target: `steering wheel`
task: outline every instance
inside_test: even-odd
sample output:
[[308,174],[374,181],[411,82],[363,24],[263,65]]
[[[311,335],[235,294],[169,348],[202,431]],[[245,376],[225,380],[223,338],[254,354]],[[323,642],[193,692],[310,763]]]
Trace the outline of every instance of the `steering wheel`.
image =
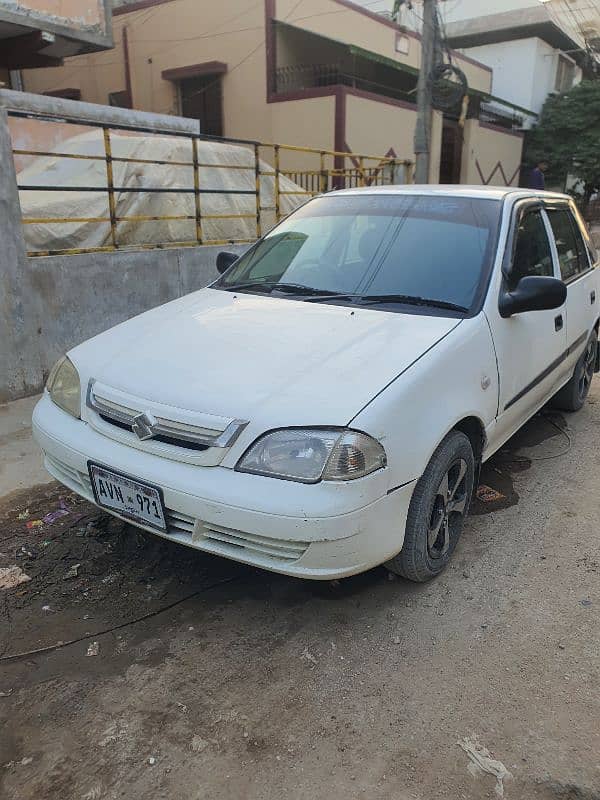
[[[315,259],[308,259],[295,266],[299,271],[302,270],[306,272],[306,277],[302,277],[301,282],[309,284],[316,287],[319,286],[318,279],[323,277],[324,266],[323,263]],[[332,291],[342,290],[348,281],[348,272],[344,267],[330,263],[327,267],[327,283]]]
[[[289,280],[313,286],[318,286],[319,279],[323,274],[323,263],[315,259],[307,259],[294,265],[293,272],[294,277]],[[285,272],[281,279],[283,281],[287,280]]]

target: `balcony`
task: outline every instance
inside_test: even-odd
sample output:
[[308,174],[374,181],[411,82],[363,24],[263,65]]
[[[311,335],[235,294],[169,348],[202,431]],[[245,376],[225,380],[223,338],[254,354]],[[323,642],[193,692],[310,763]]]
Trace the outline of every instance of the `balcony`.
[[297,64],[279,67],[275,68],[274,83],[275,93],[284,95],[296,93],[308,89],[340,85],[354,88],[405,102],[414,105],[416,100],[416,95],[414,89],[415,80],[412,75],[400,78],[395,76],[386,80],[385,76],[377,80],[356,72],[346,71],[337,64],[319,63],[315,64]]
[[[64,58],[84,53],[108,49],[113,46],[110,0],[66,0],[61,4],[47,0],[43,2],[28,0],[0,0],[0,67],[9,70],[59,66]],[[56,9],[60,5],[61,15]]]

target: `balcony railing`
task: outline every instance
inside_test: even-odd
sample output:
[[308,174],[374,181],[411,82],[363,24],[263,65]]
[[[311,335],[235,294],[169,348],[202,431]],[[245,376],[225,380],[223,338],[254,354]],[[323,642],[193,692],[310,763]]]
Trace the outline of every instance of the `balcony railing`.
[[389,84],[373,81],[356,74],[345,72],[336,64],[299,64],[275,68],[275,90],[277,94],[287,94],[307,89],[335,85],[341,85],[348,86],[384,96],[415,104],[416,95],[410,90]]
[[[337,85],[347,86],[405,102],[416,107],[416,93],[415,88],[370,80],[358,74],[343,71],[338,64],[298,64],[275,68],[274,81],[276,93],[285,95],[307,89]],[[521,130],[526,119],[533,121],[536,115],[523,109],[517,112],[517,107],[504,103],[498,98],[494,98],[494,102],[487,102],[472,96],[468,116],[477,118],[481,121],[511,130]],[[460,112],[460,102],[452,112],[457,116]],[[406,75],[407,84],[411,82]]]

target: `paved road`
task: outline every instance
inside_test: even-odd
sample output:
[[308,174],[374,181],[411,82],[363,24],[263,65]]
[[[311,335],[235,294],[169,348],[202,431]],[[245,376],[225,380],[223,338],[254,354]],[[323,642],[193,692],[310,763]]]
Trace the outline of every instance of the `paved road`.
[[6,404],[0,404],[0,498],[13,491],[49,481],[50,477],[42,467],[39,449],[31,437],[31,414],[38,397],[32,397]]
[[[417,800],[496,798],[501,787],[494,776],[475,768],[458,742],[483,745],[513,776],[502,781],[505,798],[594,800],[600,798],[600,587],[600,511],[598,496],[600,425],[600,384],[598,380],[587,407],[577,415],[567,417],[567,434],[538,417],[485,472],[485,482],[502,490],[507,498],[472,515],[451,568],[439,579],[425,586],[389,580],[382,569],[331,586],[273,576],[140,536],[68,498],[71,516],[38,533],[29,531],[17,514],[39,515],[56,506],[61,491],[51,485],[0,500],[1,567],[15,559],[33,579],[3,599],[6,611],[1,650],[4,654],[85,635],[84,640],[53,652],[0,664],[1,743],[0,795],[11,800],[122,798],[190,800],[355,798]],[[100,636],[96,632],[150,612],[160,613]],[[85,656],[91,642],[98,642],[99,655]],[[78,576],[68,580],[65,573],[78,562]],[[160,610],[194,592],[194,596],[165,611]]]

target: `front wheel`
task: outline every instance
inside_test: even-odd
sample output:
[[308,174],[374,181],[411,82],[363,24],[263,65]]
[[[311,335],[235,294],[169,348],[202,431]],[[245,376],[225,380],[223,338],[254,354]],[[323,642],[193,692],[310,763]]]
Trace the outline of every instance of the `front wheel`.
[[580,410],[584,404],[590,389],[595,367],[598,342],[598,334],[594,329],[588,340],[585,350],[576,365],[572,376],[568,383],[551,399],[552,406],[561,410],[572,412]]
[[386,567],[392,572],[410,580],[424,582],[436,576],[447,566],[461,534],[464,522],[468,512],[472,495],[475,471],[475,460],[470,442],[466,435],[459,431],[452,431],[439,446],[416,485],[409,508],[403,546],[399,554],[386,563]]

